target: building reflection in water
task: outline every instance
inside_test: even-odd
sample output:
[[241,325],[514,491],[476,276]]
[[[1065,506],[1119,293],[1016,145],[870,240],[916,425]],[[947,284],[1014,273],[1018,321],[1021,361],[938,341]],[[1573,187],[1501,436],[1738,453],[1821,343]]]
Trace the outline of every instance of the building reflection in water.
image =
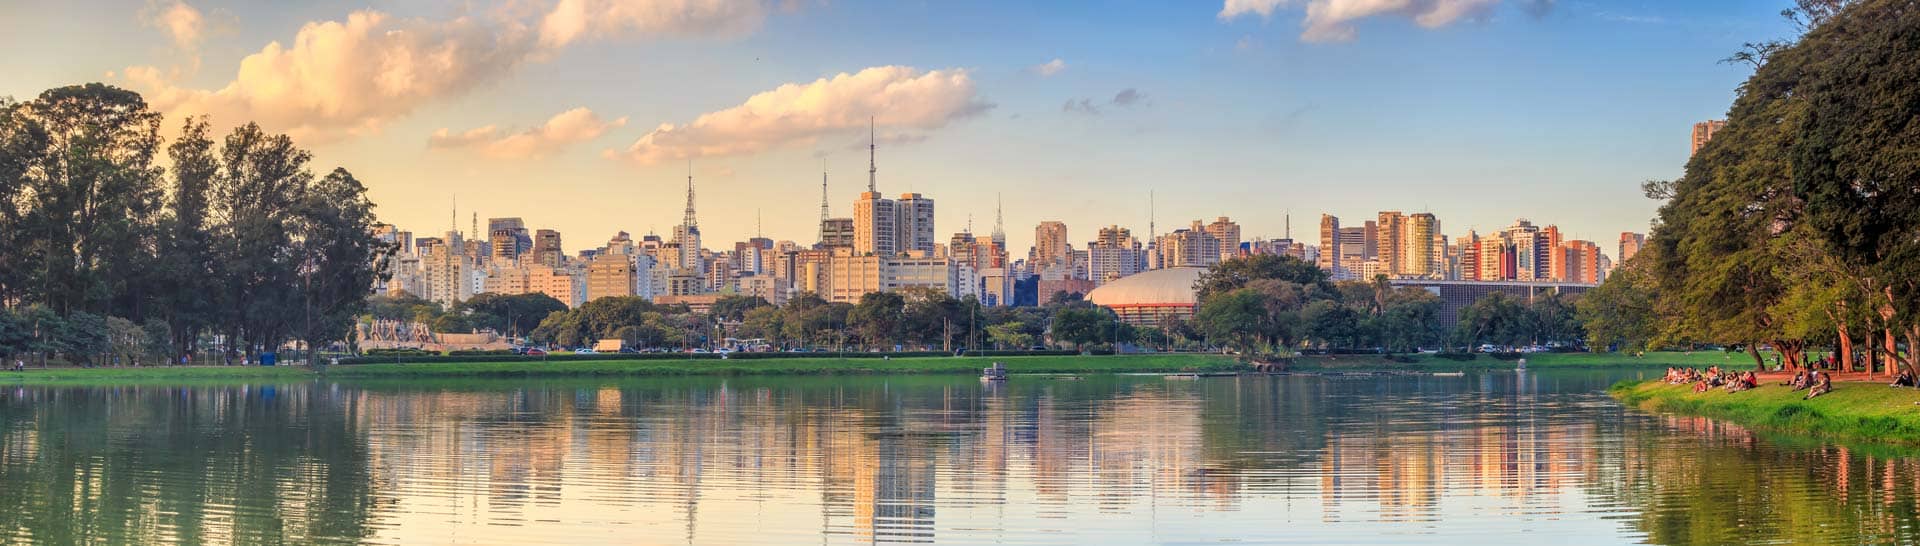
[[1383,378],[1253,377],[1182,382],[1149,377],[1096,377],[1076,382],[1026,378],[993,387],[955,378],[682,379],[629,383],[485,383],[451,388],[309,384],[272,387],[13,388],[0,401],[0,542],[234,542],[779,544],[802,543],[1100,543],[1284,539],[1316,542],[1379,536],[1394,542],[1533,541],[1547,535],[1680,544],[1779,540],[1810,543],[1913,542],[1920,466],[1903,454],[1814,445],[1783,447],[1748,431],[1706,420],[1648,417],[1626,412],[1595,391],[1613,378],[1508,374],[1464,378]]

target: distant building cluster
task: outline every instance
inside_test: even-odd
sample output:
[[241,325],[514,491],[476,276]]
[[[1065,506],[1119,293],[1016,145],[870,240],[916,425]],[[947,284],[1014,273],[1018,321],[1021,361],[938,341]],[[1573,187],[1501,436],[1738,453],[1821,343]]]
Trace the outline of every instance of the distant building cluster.
[[[1455,281],[1464,282],[1595,284],[1603,281],[1616,262],[1594,241],[1567,239],[1555,225],[1540,226],[1524,219],[1485,235],[1472,230],[1450,241],[1435,214],[1384,210],[1358,224],[1343,224],[1339,216],[1321,215],[1318,241],[1294,240],[1290,228],[1281,239],[1245,238],[1240,225],[1226,216],[1197,221],[1161,234],[1151,222],[1144,238],[1117,224],[1097,228],[1090,240],[1077,247],[1064,221],[1040,221],[1034,228],[1034,243],[1021,258],[1011,254],[998,211],[990,234],[974,234],[971,224],[941,240],[935,225],[936,200],[921,193],[882,194],[871,155],[867,188],[853,202],[851,217],[833,215],[824,172],[817,239],[808,244],[759,236],[710,249],[697,223],[694,178],[688,177],[684,218],[668,235],[616,233],[602,244],[568,254],[559,231],[528,228],[520,218],[490,218],[483,231],[475,214],[469,232],[453,228],[437,237],[422,237],[384,225],[375,235],[399,248],[388,265],[392,277],[375,289],[389,295],[412,295],[450,306],[478,294],[546,294],[572,307],[602,297],[638,297],[702,309],[727,295],[757,296],[777,305],[800,293],[811,293],[831,302],[857,302],[867,293],[926,288],[996,306],[1038,305],[1060,292],[1083,294],[1142,323],[1192,315],[1190,280],[1202,269],[1239,256],[1288,255],[1319,266],[1335,280]],[[1645,235],[1622,232],[1615,255],[1623,262],[1640,251]],[[1090,294],[1104,285],[1138,277],[1095,298]],[[1157,277],[1140,274],[1167,270]]]
[[[1405,214],[1399,211],[1383,211],[1360,226],[1342,226],[1340,218],[1322,214],[1320,242],[1315,262],[1337,280],[1369,280],[1383,275],[1391,279],[1542,282],[1596,284],[1602,282],[1615,263],[1596,242],[1566,239],[1556,225],[1540,226],[1521,218],[1512,225],[1483,235],[1471,229],[1461,238],[1450,240],[1441,231],[1440,221],[1430,213]],[[1623,260],[1638,252],[1645,235],[1628,232],[1620,234],[1619,254]]]

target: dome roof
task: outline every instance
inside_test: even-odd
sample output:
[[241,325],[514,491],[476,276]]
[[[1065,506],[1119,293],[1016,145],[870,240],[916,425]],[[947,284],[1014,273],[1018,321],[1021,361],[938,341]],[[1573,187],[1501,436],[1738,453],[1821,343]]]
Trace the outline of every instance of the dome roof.
[[1086,294],[1086,299],[1098,305],[1109,307],[1137,305],[1164,304],[1196,305],[1198,299],[1195,285],[1206,269],[1195,267],[1177,267],[1147,271],[1110,281]]

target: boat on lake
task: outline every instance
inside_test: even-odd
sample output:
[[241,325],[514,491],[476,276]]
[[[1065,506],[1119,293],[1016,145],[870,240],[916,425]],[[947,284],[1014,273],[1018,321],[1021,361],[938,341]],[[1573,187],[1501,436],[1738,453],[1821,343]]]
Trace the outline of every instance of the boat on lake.
[[983,369],[980,379],[985,382],[998,381],[1005,381],[1008,377],[1008,371],[1002,362],[994,362],[991,366]]

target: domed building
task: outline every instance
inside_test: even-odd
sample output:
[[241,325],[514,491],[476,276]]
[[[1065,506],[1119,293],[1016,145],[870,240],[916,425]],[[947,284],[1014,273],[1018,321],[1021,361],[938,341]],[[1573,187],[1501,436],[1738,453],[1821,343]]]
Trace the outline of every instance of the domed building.
[[1184,320],[1191,318],[1197,305],[1197,283],[1206,269],[1197,267],[1175,267],[1142,272],[1110,281],[1086,294],[1085,298],[1091,302],[1114,311],[1122,321],[1134,326],[1158,327],[1169,318]]

